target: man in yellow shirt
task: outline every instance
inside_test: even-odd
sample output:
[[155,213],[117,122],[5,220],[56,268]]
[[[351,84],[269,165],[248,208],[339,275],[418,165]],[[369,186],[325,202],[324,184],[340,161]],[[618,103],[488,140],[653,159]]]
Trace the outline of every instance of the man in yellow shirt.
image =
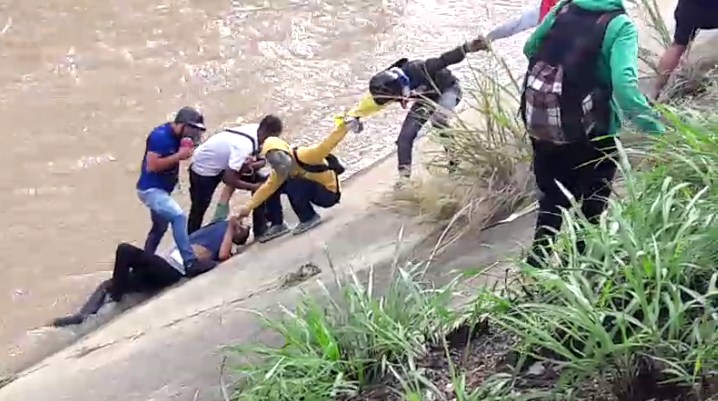
[[299,224],[291,231],[295,235],[303,233],[321,223],[321,217],[316,213],[314,206],[329,208],[339,203],[341,196],[340,186],[338,176],[345,170],[340,161],[331,153],[350,131],[357,133],[363,130],[361,122],[356,117],[340,122],[332,133],[319,143],[311,146],[301,146],[293,148],[285,141],[277,137],[270,137],[263,144],[261,153],[272,168],[271,176],[254,194],[247,204],[240,208],[238,217],[243,218],[248,217],[251,212],[277,191],[286,194],[293,210],[299,219]]

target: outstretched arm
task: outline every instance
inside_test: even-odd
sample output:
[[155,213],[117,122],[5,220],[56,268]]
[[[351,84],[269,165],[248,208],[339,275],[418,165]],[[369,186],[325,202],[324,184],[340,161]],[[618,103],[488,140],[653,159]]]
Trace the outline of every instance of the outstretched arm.
[[463,61],[467,53],[473,53],[488,48],[486,40],[484,37],[480,35],[474,39],[459,46],[449,51],[444,53],[438,57],[425,60],[424,67],[426,74],[433,77],[439,71],[451,65],[457,64]]
[[437,72],[451,65],[457,64],[463,61],[468,51],[465,44],[464,44],[442,54],[438,57],[430,58],[424,62],[425,70],[428,75],[433,77]]
[[288,175],[281,176],[273,169],[268,179],[259,187],[245,206],[248,211],[254,210],[257,207],[262,204],[279,189],[282,184],[288,177]]
[[218,257],[220,262],[224,261],[232,257],[233,239],[237,226],[241,222],[236,217],[231,217],[228,222],[227,229],[223,237],[221,245],[219,250]]
[[[624,117],[635,123],[639,129],[652,134],[662,134],[665,128],[657,120],[657,115],[638,88],[637,68],[638,50],[638,32],[633,23],[626,18],[611,48],[610,67],[614,98]],[[615,24],[621,23],[618,17],[610,23]]]
[[506,22],[492,30],[487,36],[488,41],[493,41],[513,36],[519,33],[538,26],[540,22],[540,4],[521,12],[522,14]]

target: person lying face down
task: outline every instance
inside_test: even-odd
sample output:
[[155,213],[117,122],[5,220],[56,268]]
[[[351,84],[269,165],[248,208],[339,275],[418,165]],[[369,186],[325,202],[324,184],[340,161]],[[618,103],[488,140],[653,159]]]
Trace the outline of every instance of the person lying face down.
[[[141,292],[151,294],[177,283],[183,278],[192,278],[212,269],[186,269],[176,246],[161,254],[153,254],[128,243],[120,243],[117,247],[112,278],[101,283],[78,313],[53,320],[52,325],[58,327],[82,323],[86,317],[97,312],[107,301],[120,302],[125,294]],[[233,254],[233,245],[244,245],[249,235],[249,227],[242,225],[239,219],[232,218],[224,221],[215,222],[199,229],[190,236],[190,243],[199,260],[219,262],[229,259]],[[206,265],[213,266],[217,264]]]

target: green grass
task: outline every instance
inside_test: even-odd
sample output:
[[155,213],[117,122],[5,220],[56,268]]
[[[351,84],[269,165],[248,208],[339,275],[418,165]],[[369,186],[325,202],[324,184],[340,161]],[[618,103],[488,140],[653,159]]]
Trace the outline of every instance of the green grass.
[[[624,187],[621,198],[612,199],[597,225],[589,224],[576,208],[564,211],[564,226],[547,252],[544,267],[538,270],[514,261],[521,273],[503,289],[476,288],[474,300],[458,308],[450,302],[469,274],[465,274],[440,289],[425,280],[426,263],[394,264],[390,282],[377,288],[372,273],[366,281],[353,274],[337,280],[337,290],[323,289],[320,296],[307,294],[295,311],[285,310],[282,317],[262,316],[267,328],[284,338],[284,346],[247,345],[234,349],[243,356],[254,356],[253,363],[238,368],[243,384],[235,389],[234,400],[367,400],[448,401],[589,400],[647,401],[659,397],[666,399],[705,400],[718,396],[718,191],[718,118],[712,109],[696,109],[691,102],[660,108],[670,128],[666,136],[633,142],[629,151],[621,148],[617,159]],[[513,78],[506,85],[491,74],[479,80],[471,102],[483,122],[459,122],[449,139],[434,139],[451,148],[462,161],[456,180],[478,196],[461,198],[457,209],[466,210],[475,202],[508,202],[507,210],[526,202],[531,189],[517,184],[516,177],[530,154],[512,110]],[[490,327],[459,346],[449,344],[455,328]],[[556,373],[543,385],[526,380],[528,371],[537,364]],[[491,342],[510,348],[504,353],[510,364],[489,363]],[[443,354],[441,376],[426,364]],[[378,383],[390,389],[379,397],[369,398]],[[489,207],[484,216],[499,216],[504,210]],[[440,178],[441,153],[431,167]],[[667,34],[656,23],[658,35],[666,42]],[[584,242],[585,252],[578,252],[576,240]],[[484,269],[468,266],[468,270],[480,274]]]
[[452,293],[452,285],[436,290],[421,281],[423,265],[416,264],[403,267],[394,266],[390,284],[384,296],[377,296],[372,273],[366,284],[353,272],[344,280],[337,280],[338,289],[334,292],[324,287],[321,298],[305,297],[295,311],[284,310],[283,319],[262,318],[267,328],[281,335],[285,346],[278,348],[256,345],[237,347],[236,352],[257,357],[263,362],[240,367],[239,372],[246,385],[235,394],[235,400],[330,400],[341,395],[354,393],[360,387],[380,378],[395,366],[422,354],[427,343],[444,330],[451,314],[448,308]]
[[[379,292],[371,276],[366,282],[353,273],[345,281],[337,279],[338,291],[324,290],[321,297],[306,296],[295,311],[285,310],[282,319],[263,318],[268,328],[284,338],[284,346],[277,348],[260,345],[241,346],[235,351],[259,358],[239,369],[244,385],[236,390],[234,400],[298,399],[311,400],[344,400],[366,391],[378,382],[391,387],[391,399],[420,400],[467,400],[584,399],[587,384],[599,381],[599,387],[616,400],[647,400],[660,393],[706,400],[718,368],[718,199],[714,189],[718,166],[718,121],[667,113],[677,132],[649,143],[640,150],[650,168],[633,170],[624,151],[618,161],[624,178],[626,195],[612,201],[597,225],[589,224],[578,212],[564,211],[565,227],[557,237],[542,270],[522,266],[522,280],[530,295],[509,288],[500,293],[478,288],[475,301],[455,311],[450,304],[461,278],[437,289],[424,280],[425,264],[395,265],[389,287]],[[448,356],[445,372],[450,384],[435,382],[420,362],[439,344],[449,356],[475,346],[450,347],[444,339],[455,328],[487,321],[492,330],[509,333],[518,341],[512,352],[517,356],[514,370],[481,372],[487,378],[476,381],[477,369]],[[558,377],[548,389],[519,386],[521,372],[537,361],[558,371]],[[578,253],[575,243],[580,237],[586,245],[585,253]]]

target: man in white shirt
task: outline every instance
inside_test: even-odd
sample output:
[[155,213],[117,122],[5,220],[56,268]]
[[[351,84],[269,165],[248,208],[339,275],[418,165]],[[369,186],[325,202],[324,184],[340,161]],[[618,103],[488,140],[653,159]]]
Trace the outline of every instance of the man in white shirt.
[[[194,151],[192,163],[189,169],[191,207],[189,215],[188,230],[190,234],[201,227],[204,215],[211,202],[213,194],[221,181],[230,187],[254,191],[262,183],[251,183],[244,180],[240,172],[253,156],[257,155],[265,139],[271,136],[280,136],[283,127],[281,120],[273,115],[266,115],[259,124],[248,124],[223,130],[211,136]],[[249,168],[257,168],[257,165],[250,165]]]

